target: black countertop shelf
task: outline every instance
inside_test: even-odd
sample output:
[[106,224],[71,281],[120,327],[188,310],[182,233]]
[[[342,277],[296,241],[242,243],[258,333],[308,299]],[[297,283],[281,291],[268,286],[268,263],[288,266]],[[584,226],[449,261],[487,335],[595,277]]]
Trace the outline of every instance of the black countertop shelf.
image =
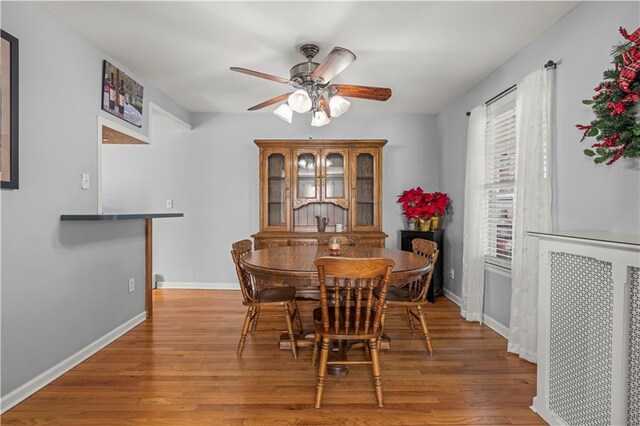
[[139,214],[64,214],[60,216],[60,221],[112,221],[131,220],[146,219],[161,218],[184,217],[184,213],[143,213]]

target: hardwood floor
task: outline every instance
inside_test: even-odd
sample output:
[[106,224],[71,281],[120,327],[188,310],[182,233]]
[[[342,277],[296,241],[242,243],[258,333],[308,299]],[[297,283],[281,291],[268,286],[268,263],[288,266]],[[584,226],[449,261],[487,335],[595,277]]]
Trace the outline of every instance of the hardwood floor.
[[[387,329],[392,338],[391,349],[381,354],[385,408],[377,408],[369,366],[354,366],[345,378],[327,378],[322,409],[313,409],[316,371],[310,364],[310,348],[300,349],[300,359],[293,361],[290,351],[277,349],[276,333],[259,333],[247,339],[242,359],[235,358],[244,312],[239,291],[154,290],[154,316],[2,416],[2,425],[29,424],[135,425],[142,424],[187,425],[225,424],[238,425],[300,424],[382,424],[387,425],[454,424],[494,425],[511,424],[545,424],[530,408],[535,391],[535,366],[507,353],[505,340],[487,327],[461,320],[457,306],[442,296],[427,312],[435,356],[428,356],[422,339],[408,331],[392,330],[407,325],[402,309],[388,314]],[[270,321],[263,317],[259,328],[281,327],[281,319]],[[312,330],[309,320],[311,305],[301,306],[306,329]]]

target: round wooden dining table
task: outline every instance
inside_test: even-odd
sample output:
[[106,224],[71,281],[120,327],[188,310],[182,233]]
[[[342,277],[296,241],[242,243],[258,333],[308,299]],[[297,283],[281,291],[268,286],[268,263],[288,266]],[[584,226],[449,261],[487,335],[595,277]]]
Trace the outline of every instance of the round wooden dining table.
[[[318,294],[319,283],[317,270],[314,262],[318,257],[329,256],[328,247],[324,245],[316,245],[314,246],[292,246],[272,247],[254,251],[242,257],[240,261],[244,268],[257,279],[273,285],[282,284],[295,286],[299,297],[312,297]],[[387,258],[395,261],[390,280],[390,285],[402,285],[413,281],[424,275],[431,267],[427,259],[414,253],[393,249],[374,247],[368,245],[342,246],[340,256],[355,258]]]
[[[319,293],[319,282],[317,269],[314,262],[318,257],[329,256],[328,245],[315,245],[313,246],[292,246],[272,247],[253,251],[240,258],[241,265],[258,281],[263,281],[265,285],[292,285],[296,287],[296,298],[301,299],[318,299]],[[411,252],[363,245],[342,246],[340,256],[354,258],[385,258],[392,259],[395,263],[390,279],[389,285],[403,285],[418,279],[428,272],[431,266],[427,259]],[[332,350],[331,355],[332,359],[346,359],[350,344],[341,341],[337,351]],[[329,365],[328,374],[340,376],[348,373],[349,367],[341,365]],[[298,336],[297,343],[298,347],[311,346],[313,339],[313,333]],[[282,334],[279,339],[280,349],[289,350],[290,346],[288,335]],[[390,344],[388,336],[384,335],[380,345],[380,349],[388,349]]]

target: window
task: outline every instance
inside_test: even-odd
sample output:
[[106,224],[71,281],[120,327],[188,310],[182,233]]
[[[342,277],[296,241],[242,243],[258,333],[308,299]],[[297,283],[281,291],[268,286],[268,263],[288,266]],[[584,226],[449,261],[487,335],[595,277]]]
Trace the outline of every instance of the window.
[[487,105],[486,141],[485,154],[486,158],[485,173],[485,211],[487,240],[485,262],[510,269],[512,258],[512,243],[515,194],[516,154],[516,92],[515,88],[495,101]]

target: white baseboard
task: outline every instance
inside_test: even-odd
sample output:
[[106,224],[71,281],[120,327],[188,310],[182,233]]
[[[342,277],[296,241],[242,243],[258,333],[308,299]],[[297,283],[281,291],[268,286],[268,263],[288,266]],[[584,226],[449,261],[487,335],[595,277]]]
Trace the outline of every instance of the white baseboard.
[[168,282],[164,281],[162,282],[157,282],[157,288],[162,289],[186,289],[209,290],[239,290],[239,283],[214,283],[192,282]]
[[446,289],[443,289],[445,297],[446,297],[452,301],[457,305],[460,307],[462,307],[462,302],[461,298],[456,295],[450,291]]
[[508,340],[509,338],[509,328],[505,326],[486,314],[483,314],[483,323],[503,337]]
[[[509,328],[505,326],[486,314],[483,313],[483,323],[500,335],[506,339],[510,338],[509,337]],[[450,291],[444,288],[444,295],[458,306],[462,307],[462,299]]]
[[73,368],[142,322],[146,319],[146,312],[142,312],[88,345],[51,368],[1,398],[0,403],[0,413],[4,413],[59,377]]

